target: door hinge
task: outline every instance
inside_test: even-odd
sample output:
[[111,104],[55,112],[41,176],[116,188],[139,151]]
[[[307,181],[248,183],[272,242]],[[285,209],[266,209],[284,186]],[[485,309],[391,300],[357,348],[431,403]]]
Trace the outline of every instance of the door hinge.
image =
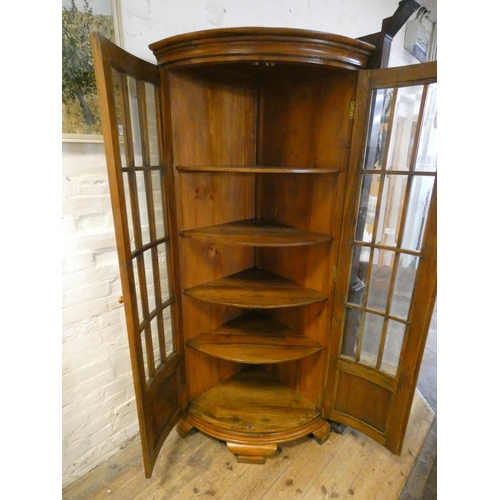
[[334,266],[332,272],[332,278],[335,283],[337,280],[337,266]]
[[355,101],[351,101],[350,103],[349,114],[349,118],[351,121],[354,117],[355,107]]

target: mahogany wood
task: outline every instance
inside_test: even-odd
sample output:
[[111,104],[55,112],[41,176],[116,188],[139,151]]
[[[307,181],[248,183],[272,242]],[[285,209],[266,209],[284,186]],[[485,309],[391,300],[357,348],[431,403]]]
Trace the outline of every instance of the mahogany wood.
[[264,247],[278,247],[299,246],[325,242],[330,241],[332,236],[315,232],[303,230],[275,222],[256,219],[248,219],[248,220],[232,222],[224,224],[185,231],[181,231],[181,236],[222,244],[253,246]]
[[297,333],[280,323],[260,313],[252,312],[231,321],[211,331],[192,338],[187,341],[188,346],[201,351],[212,356],[242,363],[253,364],[277,363],[305,357],[322,349],[321,344]]

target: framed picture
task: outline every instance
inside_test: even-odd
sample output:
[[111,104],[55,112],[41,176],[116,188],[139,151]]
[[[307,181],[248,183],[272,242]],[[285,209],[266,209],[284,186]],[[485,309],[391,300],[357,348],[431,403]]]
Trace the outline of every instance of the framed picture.
[[121,45],[121,24],[119,20],[119,0],[62,0],[62,142],[103,142],[91,46],[89,36],[92,31],[99,31],[119,45]]

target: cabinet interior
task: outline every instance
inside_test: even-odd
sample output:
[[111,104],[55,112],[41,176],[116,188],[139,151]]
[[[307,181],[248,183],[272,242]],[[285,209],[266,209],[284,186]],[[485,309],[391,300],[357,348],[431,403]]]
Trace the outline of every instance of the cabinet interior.
[[[235,349],[234,360],[229,359],[230,347],[219,357],[212,355],[217,348],[208,346],[228,333],[227,323],[234,320],[241,325],[248,314],[251,325],[255,317],[267,317],[282,330],[289,329],[294,343],[303,337],[302,356],[296,360],[298,349],[283,347],[282,354],[262,355],[259,364],[257,352],[247,357],[321,409],[321,383],[324,377],[331,309],[331,295],[337,256],[346,171],[351,134],[350,103],[354,98],[356,74],[343,69],[279,63],[250,62],[204,66],[169,71],[174,166],[178,192],[178,212],[180,233],[184,339],[188,346],[185,352],[189,400],[196,398],[246,366],[235,352],[241,352],[242,339],[232,336],[240,349]],[[311,290],[319,296],[304,305],[294,305],[293,298],[283,303],[263,300],[261,304],[249,302],[243,307],[218,303],[216,297],[210,302],[186,295],[186,291],[250,269],[264,270]],[[267,324],[260,336],[278,335]],[[266,223],[279,229],[273,231],[259,231]],[[234,233],[238,228],[244,236],[235,243]],[[248,227],[254,228],[255,238],[250,240]],[[269,351],[263,338],[262,353]],[[245,221],[235,228],[230,223]],[[285,236],[295,231],[295,239]],[[192,347],[204,344],[205,350]]]

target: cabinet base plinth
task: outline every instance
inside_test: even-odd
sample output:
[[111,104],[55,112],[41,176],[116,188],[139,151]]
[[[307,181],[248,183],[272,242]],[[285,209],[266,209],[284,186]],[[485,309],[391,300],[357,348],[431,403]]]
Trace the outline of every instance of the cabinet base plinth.
[[256,445],[252,444],[248,444],[236,443],[228,441],[227,444],[228,449],[236,456],[238,463],[264,464],[267,457],[273,455],[277,450],[277,443]]
[[185,438],[190,432],[193,428],[193,424],[192,426],[188,421],[183,418],[181,418],[181,420],[177,423],[176,428],[176,430],[178,434],[181,438]]

